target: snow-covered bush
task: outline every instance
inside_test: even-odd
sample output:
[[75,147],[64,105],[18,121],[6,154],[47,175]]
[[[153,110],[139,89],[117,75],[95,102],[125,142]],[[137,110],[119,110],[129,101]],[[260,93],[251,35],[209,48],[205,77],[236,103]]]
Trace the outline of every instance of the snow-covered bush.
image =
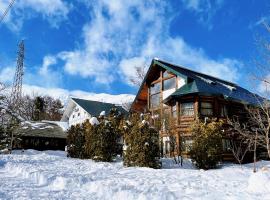
[[222,157],[222,122],[214,122],[214,121],[206,124],[198,121],[196,121],[191,128],[191,132],[193,133],[193,141],[191,149],[189,153],[192,160],[196,167],[202,169],[209,169],[216,168],[217,164],[221,161]]
[[109,117],[99,118],[100,122],[96,117],[92,117],[90,120],[86,120],[81,126],[75,126],[77,127],[72,126],[68,132],[68,155],[72,157],[81,158],[90,158],[99,161],[106,161],[110,162],[116,154],[122,154],[122,145],[118,143],[121,136],[121,132],[119,128],[120,127],[120,123],[122,119],[122,115],[116,110],[111,110]]
[[[84,129],[82,126],[78,125],[74,126],[70,126],[72,127],[68,130],[67,143],[67,149],[68,157],[79,158],[84,158],[85,156],[85,152],[84,148],[85,142]],[[88,121],[87,123],[89,123]]]
[[134,115],[132,118],[132,123],[126,124],[124,131],[124,136],[126,148],[124,156],[124,164],[127,166],[137,166],[144,167],[159,168],[161,167],[159,159],[160,155],[159,150],[159,137],[158,133],[154,128],[150,127],[149,122],[147,124],[145,120],[143,124],[140,120],[140,116]]
[[92,117],[90,120],[90,124],[93,126],[100,124],[99,123],[98,119],[96,117]]

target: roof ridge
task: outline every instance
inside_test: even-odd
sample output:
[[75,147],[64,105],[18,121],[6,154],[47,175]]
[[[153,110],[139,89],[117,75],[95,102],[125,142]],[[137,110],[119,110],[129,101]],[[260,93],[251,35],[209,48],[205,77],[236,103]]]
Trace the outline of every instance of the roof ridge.
[[71,99],[75,99],[87,101],[92,102],[102,103],[105,104],[115,105],[117,104],[105,102],[94,100],[89,99],[85,99],[78,97],[71,97]]
[[174,66],[182,69],[185,70],[195,73],[196,75],[200,75],[212,78],[217,80],[220,81],[230,84],[234,86],[239,86],[238,84],[233,82],[229,81],[216,77],[212,76],[213,75],[208,75],[201,72],[199,72],[195,70],[193,70],[185,66],[179,65],[169,62],[159,59],[154,58],[153,60],[166,64],[172,65]]

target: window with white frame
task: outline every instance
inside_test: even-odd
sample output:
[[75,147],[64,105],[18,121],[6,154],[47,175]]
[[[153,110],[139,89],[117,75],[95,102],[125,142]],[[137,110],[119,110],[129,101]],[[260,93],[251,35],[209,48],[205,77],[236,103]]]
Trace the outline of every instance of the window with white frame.
[[181,116],[193,116],[194,114],[194,103],[192,102],[187,102],[185,103],[181,103]]
[[201,102],[201,106],[200,109],[201,115],[206,116],[212,116],[213,114],[213,104],[210,102]]

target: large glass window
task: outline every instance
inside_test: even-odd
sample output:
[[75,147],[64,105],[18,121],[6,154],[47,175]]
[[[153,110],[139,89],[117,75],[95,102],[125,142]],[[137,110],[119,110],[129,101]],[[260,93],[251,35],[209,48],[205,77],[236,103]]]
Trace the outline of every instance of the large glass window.
[[161,90],[161,84],[159,81],[158,83],[152,84],[150,88],[150,94],[152,94],[159,93]]
[[201,114],[205,116],[212,116],[213,114],[213,104],[210,102],[201,102],[201,107],[200,111],[201,109]]
[[164,86],[164,90],[168,90],[171,89],[176,88],[176,79],[174,76],[173,78],[167,79],[163,81]]
[[164,78],[169,77],[173,75],[173,73],[169,72],[167,70],[163,72],[163,76]]
[[184,116],[193,116],[194,114],[194,103],[192,102],[189,102],[185,103],[181,103],[181,115]]
[[150,96],[150,100],[151,108],[154,108],[159,107],[160,103],[160,93],[156,93],[158,94],[154,94]]

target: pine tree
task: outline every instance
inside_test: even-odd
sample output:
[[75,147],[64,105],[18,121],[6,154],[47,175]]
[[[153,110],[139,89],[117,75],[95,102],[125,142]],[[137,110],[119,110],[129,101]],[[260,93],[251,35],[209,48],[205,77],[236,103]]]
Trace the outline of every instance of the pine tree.
[[67,141],[68,151],[68,156],[75,158],[83,158],[86,156],[84,155],[85,141],[84,131],[83,128],[79,125],[75,125],[77,126],[71,126],[71,127],[68,131]]
[[10,143],[10,139],[9,135],[3,125],[1,125],[0,128],[0,151],[8,148],[8,147]]
[[129,166],[149,167],[154,168],[160,168],[161,166],[159,159],[160,155],[159,141],[159,137],[158,133],[154,128],[150,127],[149,123],[145,121],[141,122],[139,116],[133,116],[131,124],[126,123],[125,136],[125,142],[127,146],[124,156],[124,165]]
[[44,115],[44,111],[45,107],[44,98],[39,96],[35,98],[34,103],[34,121],[39,121],[43,119]]
[[120,124],[122,117],[121,113],[116,109],[113,108],[110,112],[109,116],[108,118],[104,117],[100,118],[100,123],[98,124],[92,125],[88,122],[84,123],[85,137],[86,141],[85,148],[85,152],[87,157],[98,161],[103,161],[110,162],[114,159],[112,158],[118,154],[116,153],[120,153],[120,147],[122,150],[122,148],[119,143],[119,140],[121,136],[120,125]]

